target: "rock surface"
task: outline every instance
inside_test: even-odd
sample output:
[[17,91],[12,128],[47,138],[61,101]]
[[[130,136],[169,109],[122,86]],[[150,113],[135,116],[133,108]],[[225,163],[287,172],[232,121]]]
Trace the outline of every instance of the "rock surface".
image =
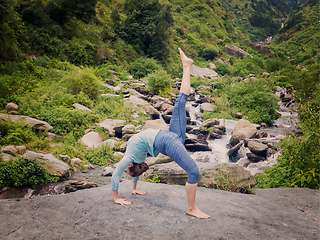
[[13,199],[0,201],[0,239],[157,239],[244,239],[248,240],[265,239],[301,239],[316,240],[319,236],[319,190],[303,189],[276,189],[256,190],[256,194],[242,194],[204,188],[198,188],[197,195],[197,206],[212,217],[205,221],[186,215],[187,204],[184,186],[139,182],[139,189],[147,192],[147,196],[131,195],[131,189],[132,185],[131,181],[125,181],[120,184],[120,195],[133,203],[129,206],[121,206],[113,203],[110,186],[87,189],[63,195],[41,196],[17,201]]
[[49,131],[53,129],[53,127],[49,124],[47,122],[43,121],[33,118],[21,115],[14,115],[0,114],[0,118],[4,119],[5,120],[9,119],[14,122],[16,121],[25,120],[28,125],[37,129],[46,130],[44,131]]

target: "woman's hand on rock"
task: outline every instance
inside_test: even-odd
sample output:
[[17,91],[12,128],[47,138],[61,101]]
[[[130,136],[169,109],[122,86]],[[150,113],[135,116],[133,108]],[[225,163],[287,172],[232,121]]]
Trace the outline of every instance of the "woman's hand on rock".
[[131,205],[131,202],[127,201],[125,200],[127,199],[118,199],[114,201],[114,202],[123,206],[127,205]]

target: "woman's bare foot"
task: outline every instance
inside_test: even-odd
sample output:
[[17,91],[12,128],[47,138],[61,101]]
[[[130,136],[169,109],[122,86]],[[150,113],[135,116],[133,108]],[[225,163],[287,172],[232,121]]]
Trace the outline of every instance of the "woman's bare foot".
[[210,216],[206,214],[201,211],[196,207],[192,209],[188,209],[187,214],[198,218],[201,219],[206,219],[210,218]]
[[190,66],[190,68],[193,63],[193,60],[187,57],[181,49],[182,48],[178,48],[178,51],[179,49],[181,59],[183,66]]

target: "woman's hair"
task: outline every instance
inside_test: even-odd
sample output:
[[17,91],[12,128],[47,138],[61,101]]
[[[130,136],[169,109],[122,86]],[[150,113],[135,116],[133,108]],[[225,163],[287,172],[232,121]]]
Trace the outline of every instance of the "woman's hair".
[[131,165],[128,169],[128,172],[130,176],[135,177],[139,176],[150,168],[149,167],[146,163],[136,164],[138,163],[132,163],[132,167]]

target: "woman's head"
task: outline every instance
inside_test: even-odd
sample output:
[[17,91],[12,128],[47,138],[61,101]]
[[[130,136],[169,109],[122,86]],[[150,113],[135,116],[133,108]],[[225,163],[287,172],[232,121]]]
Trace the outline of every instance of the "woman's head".
[[127,170],[128,174],[133,177],[135,177],[139,176],[150,168],[149,167],[146,163],[136,164],[138,163],[131,163],[126,170]]

